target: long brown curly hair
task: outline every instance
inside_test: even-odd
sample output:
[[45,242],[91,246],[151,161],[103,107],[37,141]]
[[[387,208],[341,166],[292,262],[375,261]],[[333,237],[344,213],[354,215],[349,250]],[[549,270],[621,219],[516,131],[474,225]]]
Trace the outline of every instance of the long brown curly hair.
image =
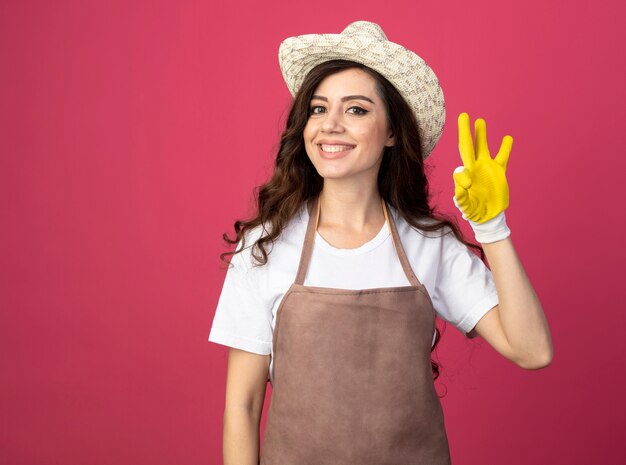
[[[236,237],[231,240],[225,232],[222,237],[229,246],[241,242],[240,250],[225,252],[220,255],[221,260],[229,264],[225,257],[241,252],[245,247],[245,232],[260,225],[267,234],[260,237],[253,245],[251,253],[257,262],[254,266],[261,266],[267,263],[266,243],[272,244],[304,202],[320,193],[323,187],[323,180],[310,160],[305,150],[303,132],[308,120],[310,102],[315,89],[325,77],[349,68],[358,68],[370,74],[376,81],[376,91],[386,106],[388,123],[395,137],[395,146],[385,147],[377,179],[379,195],[390,205],[411,225],[419,231],[440,231],[444,234],[453,233],[458,240],[478,252],[482,261],[486,259],[481,246],[465,240],[454,218],[437,211],[429,205],[429,186],[425,171],[418,132],[418,124],[412,109],[394,86],[378,72],[360,63],[347,60],[331,60],[320,64],[313,68],[305,78],[290,107],[285,129],[281,136],[273,173],[269,181],[254,188],[257,214],[249,219],[235,221],[234,226]],[[435,380],[439,377],[439,364],[431,360]],[[441,336],[440,330],[436,327],[436,337],[431,353],[437,346]]]

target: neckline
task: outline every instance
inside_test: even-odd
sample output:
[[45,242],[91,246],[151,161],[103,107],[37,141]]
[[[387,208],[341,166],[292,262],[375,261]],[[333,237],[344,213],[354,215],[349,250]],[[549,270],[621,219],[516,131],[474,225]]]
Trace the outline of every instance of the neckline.
[[[359,250],[369,245],[371,247],[371,242],[381,241],[385,239],[387,235],[391,234],[395,251],[405,274],[409,282],[412,286],[419,287],[422,285],[415,275],[407,258],[396,226],[395,219],[392,214],[387,212],[389,209],[384,199],[381,198],[382,207],[386,219],[382,229],[375,238],[369,241],[356,249],[336,249],[326,242],[326,246],[337,252],[345,252],[341,255],[346,255],[355,250]],[[305,206],[309,215],[297,273],[294,284],[303,285],[311,257],[313,248],[315,244],[324,244],[324,240],[317,232],[317,225],[319,220],[320,208],[320,200],[319,194],[314,197],[310,198],[305,202]],[[389,232],[385,233],[385,226]],[[321,240],[316,241],[316,238]]]
[[383,243],[390,235],[390,231],[385,221],[377,234],[371,239],[360,246],[355,248],[339,248],[335,247],[325,240],[317,230],[315,232],[315,245],[319,245],[320,249],[323,249],[324,251],[336,256],[352,256],[366,253],[374,249]]

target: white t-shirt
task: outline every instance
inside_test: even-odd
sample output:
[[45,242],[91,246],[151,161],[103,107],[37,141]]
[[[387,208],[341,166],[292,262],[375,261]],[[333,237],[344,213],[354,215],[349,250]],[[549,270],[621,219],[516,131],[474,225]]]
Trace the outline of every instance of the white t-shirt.
[[[251,255],[252,245],[261,236],[261,225],[246,232],[246,248],[233,256],[222,289],[208,340],[217,343],[259,354],[271,354],[270,377],[273,384],[273,354],[272,339],[278,308],[283,297],[295,279],[309,216],[305,201],[299,211],[290,221],[274,244],[269,246],[268,262],[264,265],[252,267],[253,259]],[[437,315],[467,335],[486,313],[499,303],[491,271],[483,262],[451,233],[443,235],[441,231],[429,232],[418,230],[406,222],[391,205],[387,204],[389,214],[393,215],[408,260],[416,276],[429,292]],[[389,228],[385,222],[377,235],[368,242],[355,249],[339,249],[332,246],[316,231],[312,254],[304,285],[350,289],[403,286],[410,285],[393,244]]]

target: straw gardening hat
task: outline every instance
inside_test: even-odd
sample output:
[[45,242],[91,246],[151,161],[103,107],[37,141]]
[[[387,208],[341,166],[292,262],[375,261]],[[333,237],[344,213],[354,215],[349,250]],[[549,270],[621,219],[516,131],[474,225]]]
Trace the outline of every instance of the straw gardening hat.
[[442,133],[445,119],[445,106],[443,93],[436,75],[421,57],[401,45],[389,41],[379,25],[368,21],[357,21],[350,24],[339,34],[310,34],[291,37],[286,39],[280,44],[278,54],[281,71],[288,88],[293,96],[297,93],[304,79],[311,69],[323,62],[335,59],[345,59],[361,63],[379,72],[393,84],[408,103],[417,118],[422,154],[424,159],[432,152]]

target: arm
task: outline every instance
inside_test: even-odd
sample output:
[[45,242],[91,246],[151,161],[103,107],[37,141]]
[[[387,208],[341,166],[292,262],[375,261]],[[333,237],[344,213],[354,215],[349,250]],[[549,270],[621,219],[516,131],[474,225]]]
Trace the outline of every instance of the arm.
[[504,210],[509,207],[509,189],[505,174],[513,140],[511,136],[505,136],[495,159],[490,158],[486,134],[486,123],[481,117],[475,121],[475,148],[472,141],[468,113],[461,113],[458,118],[459,134],[459,149],[464,165],[454,170],[455,191],[454,202],[476,233],[476,238],[482,245],[491,268],[497,290],[499,303],[486,314],[475,326],[474,330],[490,343],[499,353],[524,368],[535,369],[547,366],[553,358],[553,347],[547,322],[538,298],[515,251],[506,222]]
[[226,393],[223,426],[223,465],[257,465],[259,461],[259,448],[260,420],[264,402],[270,358],[270,355],[261,355],[229,347]]
[[492,272],[498,293],[499,304],[487,313],[475,326],[475,330],[500,353],[523,368],[536,369],[549,365],[553,357],[553,347],[549,328],[540,302],[517,255],[510,236],[503,240],[482,244]]

